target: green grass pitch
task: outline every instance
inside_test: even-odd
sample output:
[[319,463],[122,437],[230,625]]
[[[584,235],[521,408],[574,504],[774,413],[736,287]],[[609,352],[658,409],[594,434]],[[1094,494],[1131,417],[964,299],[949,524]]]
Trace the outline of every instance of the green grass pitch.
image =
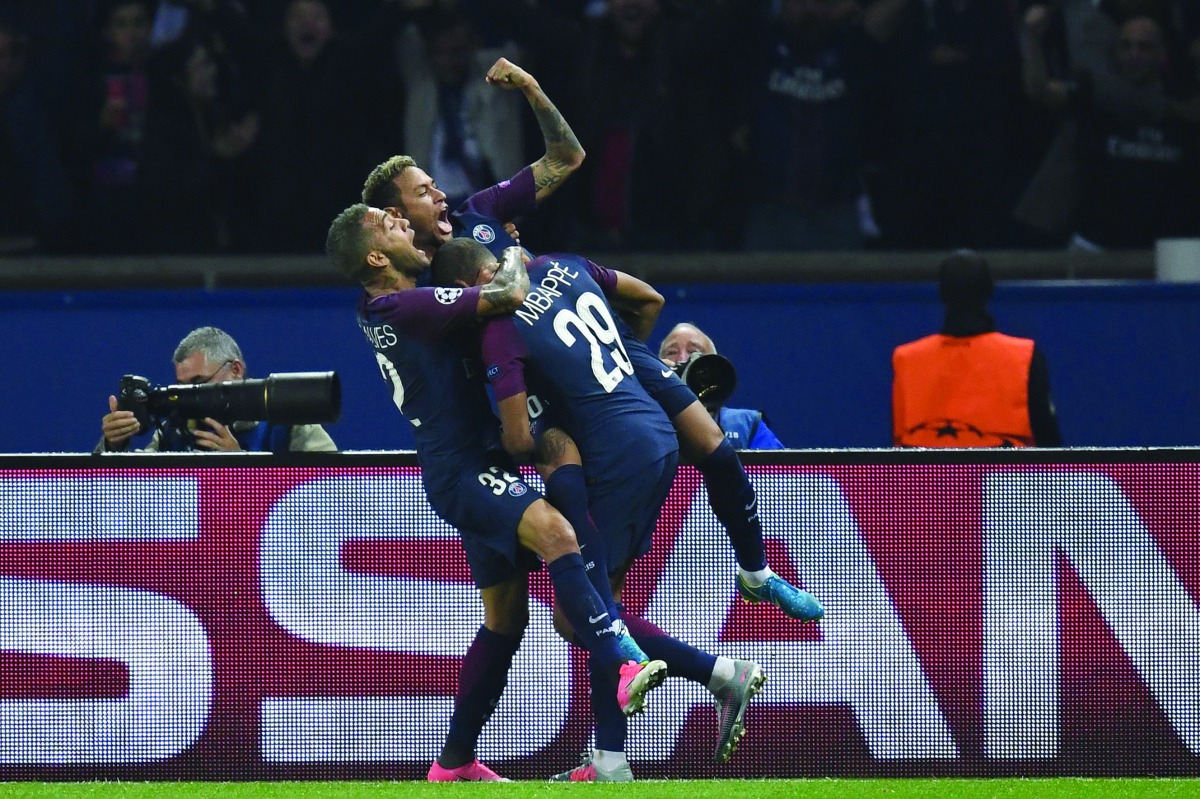
[[7,799],[388,799],[395,797],[422,799],[519,799],[564,796],[612,797],[622,799],[851,799],[1076,799],[1138,798],[1165,799],[1200,796],[1200,779],[1159,778],[949,779],[885,779],[699,780],[640,781],[632,784],[579,785],[518,782],[507,784],[432,784],[421,782],[350,781],[330,782],[119,782],[45,783],[21,782],[0,783],[0,797]]

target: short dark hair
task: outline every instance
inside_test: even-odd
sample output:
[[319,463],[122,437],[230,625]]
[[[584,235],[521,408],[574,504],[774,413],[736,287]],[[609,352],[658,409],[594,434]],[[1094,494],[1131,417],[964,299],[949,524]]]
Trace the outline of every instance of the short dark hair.
[[984,307],[993,293],[994,283],[990,267],[985,258],[975,250],[961,249],[944,258],[939,265],[939,288],[941,299],[945,305],[955,307]]
[[461,237],[452,239],[439,247],[432,260],[432,279],[435,285],[444,286],[453,286],[460,280],[472,286],[483,264],[496,258],[484,245],[470,238]]
[[372,272],[366,260],[368,242],[363,226],[363,220],[369,209],[369,205],[358,203],[345,209],[334,219],[329,228],[326,241],[326,252],[340,271],[351,279],[363,285],[369,282]]

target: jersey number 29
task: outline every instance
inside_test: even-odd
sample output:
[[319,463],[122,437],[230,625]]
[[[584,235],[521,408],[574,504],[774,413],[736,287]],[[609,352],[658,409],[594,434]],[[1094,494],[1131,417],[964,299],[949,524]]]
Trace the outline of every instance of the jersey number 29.
[[[576,329],[589,344],[592,372],[606,393],[611,393],[624,377],[634,375],[634,369],[625,349],[618,329],[604,301],[593,292],[584,292],[577,301],[575,313],[564,308],[554,316],[553,327],[560,340],[570,348],[578,340],[570,328]],[[614,369],[607,370],[604,357],[605,350],[616,364]],[[601,345],[608,345],[604,350]]]

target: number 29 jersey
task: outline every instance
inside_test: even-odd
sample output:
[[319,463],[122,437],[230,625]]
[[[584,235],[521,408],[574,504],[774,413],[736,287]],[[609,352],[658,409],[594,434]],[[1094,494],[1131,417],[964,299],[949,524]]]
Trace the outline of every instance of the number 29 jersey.
[[674,429],[659,405],[646,392],[636,378],[613,311],[605,298],[605,288],[612,290],[616,275],[584,258],[575,255],[558,254],[539,257],[527,264],[531,286],[525,301],[512,314],[487,320],[481,342],[482,359],[497,402],[524,392],[548,397],[558,420],[581,450],[585,472],[594,491],[617,480],[628,471],[656,462],[679,448]]

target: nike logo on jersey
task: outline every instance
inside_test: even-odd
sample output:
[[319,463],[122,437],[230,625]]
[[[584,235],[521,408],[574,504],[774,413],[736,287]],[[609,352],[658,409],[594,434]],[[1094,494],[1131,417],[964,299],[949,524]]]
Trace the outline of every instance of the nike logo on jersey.
[[666,378],[670,378],[674,373],[671,369],[665,369],[661,371],[662,377]]
[[594,617],[589,616],[589,623],[594,624],[605,618],[610,614],[604,613]]

